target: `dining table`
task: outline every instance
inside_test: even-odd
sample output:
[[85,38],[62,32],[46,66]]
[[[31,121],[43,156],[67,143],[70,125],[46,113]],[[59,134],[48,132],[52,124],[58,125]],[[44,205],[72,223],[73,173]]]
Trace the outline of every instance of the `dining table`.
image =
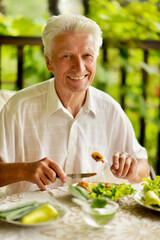
[[[19,204],[25,201],[31,201],[35,200],[42,201],[48,201],[57,203],[64,207],[66,211],[65,216],[52,224],[33,226],[16,225],[2,221],[0,221],[0,240],[52,240],[50,239],[59,240],[128,240],[160,240],[160,212],[149,209],[139,204],[135,200],[134,195],[126,196],[118,200],[119,207],[116,212],[116,213],[111,221],[109,221],[106,228],[96,228],[86,224],[83,218],[83,212],[80,206],[76,205],[72,200],[72,195],[68,190],[68,186],[62,186],[64,187],[51,188],[44,191],[39,190],[27,192],[19,193],[7,196],[2,196],[0,199],[0,207],[1,209],[10,204]],[[137,191],[141,184],[134,184],[132,185]]]

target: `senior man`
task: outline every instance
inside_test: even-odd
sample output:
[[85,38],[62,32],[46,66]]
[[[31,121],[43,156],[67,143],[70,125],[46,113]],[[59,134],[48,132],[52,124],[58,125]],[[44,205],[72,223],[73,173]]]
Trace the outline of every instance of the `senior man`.
[[[94,78],[96,67],[96,61],[102,42],[102,34],[98,25],[93,21],[83,16],[71,15],[60,15],[51,17],[48,21],[44,29],[42,37],[44,48],[44,53],[48,70],[54,74],[54,78],[27,88],[20,91],[10,99],[1,112],[0,117],[0,186],[4,186],[9,185],[8,189],[9,193],[31,190],[36,186],[43,190],[48,186],[59,186],[66,182],[66,173],[93,172],[97,172],[96,176],[88,179],[91,181],[109,181],[107,173],[108,167],[115,177],[137,183],[149,175],[149,167],[146,150],[137,142],[134,131],[130,122],[126,115],[119,105],[110,95],[90,86]],[[110,168],[105,164],[97,163],[91,158],[91,154],[96,151],[103,155],[111,164]]]

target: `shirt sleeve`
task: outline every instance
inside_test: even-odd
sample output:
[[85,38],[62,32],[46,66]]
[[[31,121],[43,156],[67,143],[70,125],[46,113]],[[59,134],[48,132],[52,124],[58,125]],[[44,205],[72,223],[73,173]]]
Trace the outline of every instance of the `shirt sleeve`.
[[[19,129],[17,126],[17,122],[10,112],[8,110],[6,106],[5,106],[0,113],[0,161],[3,162],[9,163],[14,162],[16,161],[15,156],[16,156],[16,152],[19,152],[20,154],[20,140],[18,137],[18,133]],[[17,160],[18,162],[18,157]],[[18,142],[17,140],[18,138]]]
[[115,116],[114,126],[113,143],[113,153],[117,151],[120,152],[127,152],[132,155],[137,159],[143,158],[147,159],[147,153],[145,148],[141,146],[136,138],[134,130],[132,125],[129,119],[120,106],[119,108],[116,115]]

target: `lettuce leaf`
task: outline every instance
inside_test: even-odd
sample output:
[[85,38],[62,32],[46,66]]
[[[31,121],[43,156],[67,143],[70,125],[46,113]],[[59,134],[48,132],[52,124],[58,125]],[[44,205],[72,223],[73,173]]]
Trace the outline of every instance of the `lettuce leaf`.
[[143,184],[142,182],[143,188],[143,192],[144,194],[149,191],[153,191],[160,199],[160,176],[158,175],[156,175],[155,180],[151,180],[147,178],[146,178],[141,179],[145,182]]
[[123,198],[125,196],[130,195],[136,192],[135,191],[132,187],[131,184],[128,184],[122,183],[118,185],[114,184],[108,185],[107,186],[101,183],[100,183],[94,188],[93,189],[91,193],[90,192],[90,197],[93,198],[97,198],[102,197],[100,198],[106,197],[114,201],[116,201],[120,198]]

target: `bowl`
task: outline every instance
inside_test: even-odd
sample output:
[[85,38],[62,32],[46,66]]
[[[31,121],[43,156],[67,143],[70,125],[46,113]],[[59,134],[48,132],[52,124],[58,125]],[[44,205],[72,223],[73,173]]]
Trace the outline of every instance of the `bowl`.
[[83,213],[82,216],[85,222],[89,225],[93,227],[100,228],[109,228],[108,223],[112,220],[115,215],[116,211],[117,210],[119,206],[117,202],[111,201],[113,200],[108,199],[107,201],[108,203],[102,208],[92,208],[90,203],[86,204],[85,204],[84,208],[82,205],[82,209]]

